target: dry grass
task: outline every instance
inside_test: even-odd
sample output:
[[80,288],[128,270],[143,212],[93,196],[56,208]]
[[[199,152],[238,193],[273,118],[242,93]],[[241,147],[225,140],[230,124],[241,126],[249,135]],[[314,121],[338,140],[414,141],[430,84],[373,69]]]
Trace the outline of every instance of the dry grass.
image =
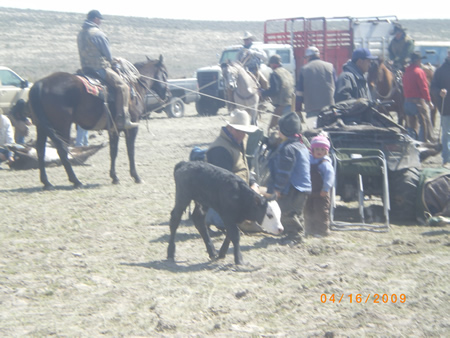
[[[245,265],[239,268],[233,264],[232,247],[224,260],[209,262],[202,240],[185,215],[177,235],[176,263],[166,261],[169,214],[174,202],[173,167],[178,161],[187,159],[192,146],[210,143],[223,123],[225,111],[214,117],[198,117],[191,106],[183,119],[171,119],[158,115],[148,122],[148,132],[143,121],[137,143],[138,170],[146,183],[136,186],[129,177],[124,144],[122,139],[118,162],[118,174],[123,183],[113,187],[108,176],[109,155],[106,147],[89,159],[88,166],[75,167],[76,175],[86,184],[83,189],[73,190],[62,167],[48,168],[48,176],[57,189],[47,192],[42,191],[37,170],[21,171],[0,170],[1,235],[0,240],[0,334],[4,336],[213,336],[323,336],[327,331],[339,336],[447,336],[449,331],[449,230],[444,228],[393,225],[389,233],[379,234],[364,232],[335,232],[327,239],[308,239],[302,244],[292,247],[280,245],[279,238],[266,235],[242,236],[241,241]],[[376,302],[375,294],[406,295],[406,303]],[[341,303],[321,302],[321,294],[343,296]],[[90,143],[100,143],[106,140],[104,135],[97,135]],[[217,237],[213,240],[218,248],[224,237]],[[363,302],[356,303],[356,294],[362,294]]]

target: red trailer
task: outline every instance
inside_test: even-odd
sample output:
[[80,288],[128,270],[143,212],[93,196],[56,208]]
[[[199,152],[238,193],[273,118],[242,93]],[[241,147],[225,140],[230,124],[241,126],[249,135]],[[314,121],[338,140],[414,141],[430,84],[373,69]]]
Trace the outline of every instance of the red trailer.
[[394,23],[398,21],[397,16],[388,16],[384,17],[371,17],[363,18],[341,17],[326,18],[322,17],[312,18],[302,18],[304,17],[267,20],[264,25],[264,43],[276,43],[290,44],[293,48],[296,61],[296,75],[305,62],[304,55],[305,49],[311,46],[317,47],[320,51],[322,59],[333,64],[338,74],[342,71],[342,67],[350,58],[353,50],[362,47],[370,49],[372,54],[386,57],[389,42]]

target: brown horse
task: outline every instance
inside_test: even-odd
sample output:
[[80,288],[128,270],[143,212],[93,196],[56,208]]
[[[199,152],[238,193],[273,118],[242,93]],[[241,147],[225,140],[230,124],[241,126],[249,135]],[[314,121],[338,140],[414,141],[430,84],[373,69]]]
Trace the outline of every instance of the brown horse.
[[[118,151],[119,134],[111,128],[111,116],[115,116],[115,104],[105,104],[104,99],[88,93],[84,84],[80,77],[69,73],[57,72],[36,82],[30,90],[29,98],[33,119],[37,129],[37,140],[36,147],[38,155],[38,164],[40,171],[40,179],[46,190],[53,187],[48,180],[45,168],[45,147],[48,136],[53,142],[70,181],[77,187],[83,185],[76,176],[68,159],[67,146],[70,140],[70,132],[72,123],[76,123],[86,130],[97,130],[104,129],[109,131],[111,165],[110,166],[110,175],[113,184],[118,184],[119,180],[116,174],[115,163]],[[145,109],[145,97],[148,91],[152,89],[164,100],[167,94],[167,73],[162,56],[156,60],[147,59],[147,61],[138,63],[134,65],[138,72],[130,101],[129,109],[132,122],[138,122]],[[135,144],[138,128],[133,128],[125,131],[130,170],[131,175],[137,184],[142,182],[136,171],[135,160]]]
[[390,111],[393,111],[397,113],[398,124],[403,126],[405,122],[403,88],[401,80],[401,74],[397,74],[390,70],[389,68],[382,59],[373,62],[369,70],[367,79],[373,98],[383,101],[388,101],[392,100],[394,102],[390,107]]

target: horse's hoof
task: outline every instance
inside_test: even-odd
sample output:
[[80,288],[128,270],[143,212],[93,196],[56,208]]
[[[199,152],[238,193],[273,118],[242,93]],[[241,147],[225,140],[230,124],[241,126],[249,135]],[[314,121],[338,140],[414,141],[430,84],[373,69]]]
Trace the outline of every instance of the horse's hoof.
[[144,183],[144,181],[139,178],[135,178],[135,183],[138,184]]
[[74,189],[79,189],[83,187],[83,184],[80,182],[76,182],[78,183],[74,183]]
[[54,188],[54,186],[52,184],[48,183],[49,184],[45,184],[43,188],[43,190],[47,191],[55,189]]
[[120,184],[120,183],[119,179],[113,179],[112,182],[112,184],[116,185]]

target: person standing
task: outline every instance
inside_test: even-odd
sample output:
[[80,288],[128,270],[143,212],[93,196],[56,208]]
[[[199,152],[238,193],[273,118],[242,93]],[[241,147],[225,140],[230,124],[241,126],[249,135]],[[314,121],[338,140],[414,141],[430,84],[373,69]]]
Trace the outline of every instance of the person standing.
[[9,118],[3,114],[3,111],[0,107],[0,162],[6,161],[9,163],[15,162],[14,161],[13,153],[6,148],[5,145],[14,143],[13,128],[11,122]]
[[430,109],[434,109],[431,100],[428,85],[427,75],[421,67],[421,56],[418,52],[411,55],[411,63],[405,70],[405,72],[402,78],[404,95],[405,99],[404,106],[406,117],[406,125],[413,137],[421,141],[430,142],[434,142],[433,129],[430,117]]
[[77,129],[77,134],[75,144],[76,147],[80,147],[87,146],[89,145],[88,138],[88,130],[83,129],[83,128],[78,125],[77,126],[76,131]]
[[281,65],[281,57],[277,54],[270,56],[268,65],[272,70],[269,81],[270,85],[268,89],[262,89],[261,92],[262,97],[270,97],[275,108],[269,127],[269,130],[277,125],[279,117],[292,112],[293,98],[295,94],[294,80],[292,74]]
[[442,152],[443,166],[450,169],[450,95],[447,94],[450,89],[450,50],[448,50],[446,60],[435,72],[431,81],[430,90],[437,99],[437,103],[441,116],[441,132]]
[[267,189],[267,193],[271,194],[275,193],[281,210],[281,222],[284,226],[286,237],[282,240],[287,244],[294,244],[300,242],[303,229],[303,211],[307,196],[311,193],[310,162],[309,151],[301,139],[301,122],[299,117],[295,111],[282,116],[279,120],[280,135],[283,141],[278,147],[274,155],[269,159],[270,179]]
[[391,41],[388,47],[389,57],[393,64],[393,67],[397,70],[404,71],[405,65],[409,62],[411,54],[414,52],[414,41],[411,37],[406,34],[406,29],[399,24],[395,24],[392,34],[394,37]]
[[117,125],[119,129],[128,129],[138,127],[138,123],[131,122],[129,111],[129,89],[126,83],[112,67],[113,61],[109,41],[106,35],[100,28],[101,21],[104,18],[98,10],[92,10],[87,14],[87,18],[83,23],[82,28],[78,35],[77,40],[79,55],[83,72],[88,73],[94,72],[111,86],[115,89],[116,115]]
[[[336,72],[333,65],[320,59],[320,52],[317,47],[311,46],[306,49],[305,53],[305,57],[307,60],[307,64],[300,69],[299,77],[296,86],[296,111],[301,113],[303,103],[307,118],[316,117],[319,112],[326,106],[334,105],[335,101],[334,100],[335,84],[337,79]],[[315,124],[310,127],[316,128]]]
[[311,140],[311,150],[310,161],[311,169],[310,173],[311,177],[312,192],[308,197],[305,206],[305,235],[317,237],[327,236],[329,232],[330,214],[330,192],[334,184],[335,176],[335,172],[330,158],[328,155],[330,147],[330,143],[326,136],[318,135]]
[[369,70],[372,60],[377,59],[377,57],[372,55],[368,49],[364,48],[354,49],[352,57],[343,67],[343,72],[339,75],[336,86],[334,97],[336,103],[347,100],[363,98],[365,99],[372,100],[365,75]]

